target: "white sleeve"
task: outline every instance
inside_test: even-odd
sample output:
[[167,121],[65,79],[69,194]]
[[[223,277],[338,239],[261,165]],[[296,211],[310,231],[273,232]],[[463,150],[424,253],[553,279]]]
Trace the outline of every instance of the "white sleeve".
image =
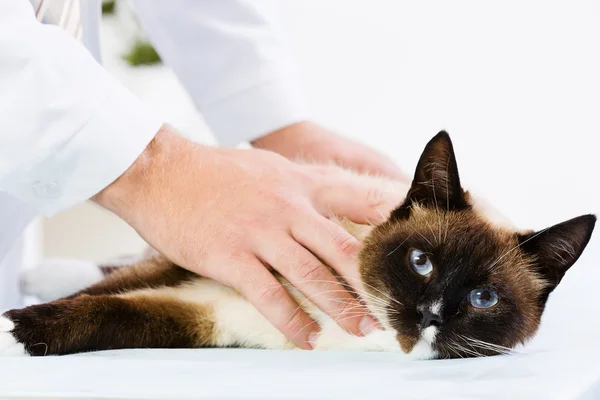
[[138,16],[149,38],[162,58],[175,72],[221,144],[228,146],[251,140],[292,123],[308,119],[297,71],[293,58],[275,21],[277,0],[137,0],[134,4]]
[[0,130],[0,188],[34,207],[47,216],[86,200],[110,184],[132,164],[158,131],[162,121],[145,108],[142,103],[110,76],[76,40],[58,27],[40,24],[36,20],[30,3],[26,0],[1,0],[0,5]]

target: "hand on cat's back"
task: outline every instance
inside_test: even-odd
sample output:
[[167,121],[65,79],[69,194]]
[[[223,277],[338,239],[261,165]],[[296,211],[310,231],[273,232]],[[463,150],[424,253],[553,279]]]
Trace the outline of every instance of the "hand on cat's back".
[[381,222],[402,199],[400,194],[384,192],[379,188],[367,187],[351,179],[349,174],[336,167],[296,164],[275,153],[256,149],[246,150],[211,148],[192,143],[165,126],[137,160],[123,175],[93,198],[96,203],[112,211],[127,222],[152,246],[172,261],[185,268],[235,288],[250,301],[275,326],[300,347],[309,349],[319,327],[296,303],[274,275],[275,270],[320,308],[335,319],[341,327],[354,334],[364,335],[376,324],[362,306],[338,281],[324,263],[336,270],[348,283],[360,282],[356,257],[360,242],[327,217],[332,213],[360,223]]

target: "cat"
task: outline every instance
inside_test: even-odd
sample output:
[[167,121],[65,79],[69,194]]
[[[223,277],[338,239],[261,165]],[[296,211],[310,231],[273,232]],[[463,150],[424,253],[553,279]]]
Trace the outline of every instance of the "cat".
[[[584,250],[592,234],[596,219],[594,215],[583,215],[540,231],[518,230],[490,212],[489,208],[462,188],[452,143],[448,134],[442,131],[428,142],[418,162],[412,183],[403,201],[384,222],[376,226],[355,224],[341,219],[333,219],[362,241],[359,257],[360,273],[365,292],[360,295],[384,328],[363,337],[351,336],[282,278],[278,277],[301,306],[322,328],[314,349],[351,349],[371,351],[396,351],[410,359],[454,358],[504,354],[533,337],[538,328],[548,297]],[[159,255],[153,255],[130,266],[107,268],[94,267],[98,282],[62,299],[8,311],[0,319],[0,355],[58,355],[97,350],[132,348],[169,348],[242,347],[272,349],[292,349],[297,348],[235,290],[181,268]],[[383,177],[355,176],[398,191],[400,186]]]

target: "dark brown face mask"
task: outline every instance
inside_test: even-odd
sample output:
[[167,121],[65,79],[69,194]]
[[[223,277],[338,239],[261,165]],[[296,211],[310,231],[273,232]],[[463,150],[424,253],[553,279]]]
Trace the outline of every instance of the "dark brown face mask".
[[[376,227],[365,241],[360,256],[362,278],[367,285],[389,295],[396,301],[387,300],[386,315],[391,327],[398,331],[398,338],[403,350],[409,354],[418,343],[424,342],[430,346],[432,358],[466,357],[504,353],[531,338],[537,330],[548,296],[560,282],[565,273],[578,259],[590,239],[597,218],[592,215],[581,216],[537,232],[517,230],[496,226],[474,207],[468,192],[461,187],[456,159],[450,138],[443,130],[428,143],[418,163],[412,185],[403,204],[393,211],[388,221]],[[377,290],[370,294],[377,296]]]

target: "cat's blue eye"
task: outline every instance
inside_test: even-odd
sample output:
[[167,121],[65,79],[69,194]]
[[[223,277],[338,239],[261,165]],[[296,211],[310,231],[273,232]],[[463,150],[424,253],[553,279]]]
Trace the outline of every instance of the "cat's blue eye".
[[433,266],[429,258],[423,251],[416,249],[411,251],[409,256],[410,264],[414,271],[423,276],[428,276],[432,272]]
[[497,303],[499,299],[496,293],[490,290],[484,289],[474,289],[469,294],[469,300],[472,305],[477,308],[489,308],[493,306]]

